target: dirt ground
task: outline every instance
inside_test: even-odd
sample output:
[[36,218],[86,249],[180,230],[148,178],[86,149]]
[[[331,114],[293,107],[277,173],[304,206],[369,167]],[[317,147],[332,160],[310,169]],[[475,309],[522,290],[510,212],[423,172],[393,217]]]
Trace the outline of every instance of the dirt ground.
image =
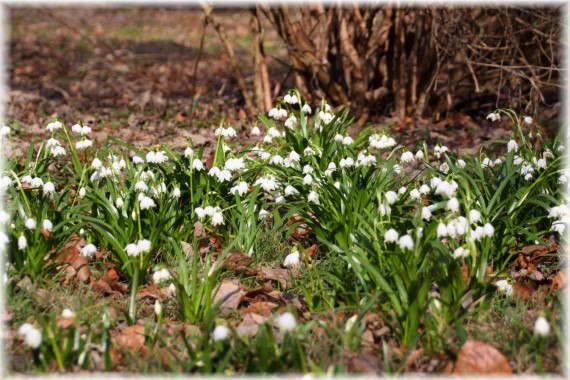
[[[174,150],[186,147],[190,138],[197,145],[210,145],[214,140],[213,132],[223,117],[237,129],[243,128],[245,133],[240,134],[240,143],[246,144],[255,140],[249,139],[248,133],[256,118],[246,115],[243,100],[230,67],[228,57],[213,27],[209,24],[204,31],[202,10],[189,7],[167,8],[156,7],[150,8],[52,8],[12,8],[9,13],[9,103],[7,109],[7,121],[15,126],[17,155],[24,155],[33,139],[48,136],[44,125],[57,116],[69,124],[81,120],[92,127],[95,140],[103,145],[109,134],[138,146],[167,142]],[[481,110],[474,114],[454,114],[441,121],[415,118],[395,120],[389,115],[377,115],[371,122],[376,125],[388,123],[397,140],[413,149],[425,140],[430,146],[439,142],[461,153],[476,154],[487,141],[509,138],[511,131],[509,123],[494,124],[484,119],[489,110]],[[249,13],[247,9],[216,10],[215,15],[226,29],[235,46],[236,54],[248,83],[253,82],[252,61],[250,52]],[[265,46],[275,100],[295,83],[287,61],[286,48],[273,29],[265,24]],[[556,132],[556,125],[545,123],[541,132],[551,135]],[[198,61],[201,34],[204,33],[204,48]]]

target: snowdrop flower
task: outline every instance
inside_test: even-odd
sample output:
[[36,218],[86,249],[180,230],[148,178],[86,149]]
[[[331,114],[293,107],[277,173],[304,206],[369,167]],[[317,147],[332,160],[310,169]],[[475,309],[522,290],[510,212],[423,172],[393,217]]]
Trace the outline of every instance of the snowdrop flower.
[[51,132],[53,132],[58,129],[61,129],[63,125],[62,124],[60,121],[55,121],[53,122],[52,122],[47,125],[47,129]]
[[61,146],[60,142],[56,139],[54,138],[50,138],[46,143],[46,147],[50,148],[54,147]]
[[487,115],[486,119],[491,120],[492,122],[496,121],[500,121],[500,114],[498,113],[491,113]]
[[517,142],[514,140],[510,140],[507,145],[508,152],[515,151],[515,152],[518,151],[519,148]]
[[216,341],[222,341],[228,339],[230,334],[230,329],[227,327],[223,325],[217,325],[213,331],[212,336],[213,340]]
[[534,325],[534,335],[537,336],[541,337],[545,337],[549,335],[551,331],[551,327],[547,319],[541,316],[541,317],[537,318]]
[[275,202],[281,204],[282,204],[286,203],[286,199],[279,193],[275,194]]
[[299,162],[300,158],[300,156],[295,150],[291,151],[288,158],[292,161],[295,162]]
[[118,197],[115,202],[117,208],[119,209],[123,207],[124,206],[124,202],[122,198],[120,197]]
[[251,135],[253,135],[257,136],[261,134],[261,133],[260,129],[256,126],[254,127],[253,127],[251,131]]
[[96,254],[97,250],[96,246],[93,244],[87,244],[87,245],[80,249],[80,254],[83,256],[91,258]]
[[560,184],[565,185],[568,181],[568,177],[565,175],[563,174],[558,178],[557,183]]
[[31,184],[33,180],[31,176],[30,175],[26,175],[21,178],[21,182],[29,184]]
[[271,214],[266,210],[262,209],[261,209],[258,216],[258,220],[260,220],[264,219]]
[[41,345],[42,341],[42,335],[41,331],[33,327],[32,328],[28,330],[24,336],[24,343],[28,346],[34,349],[36,349]]
[[486,223],[483,227],[483,232],[485,237],[491,237],[494,233],[495,232],[494,228],[491,223]]
[[288,115],[286,110],[284,109],[280,109],[279,112],[279,118],[282,119],[286,118],[287,116]]
[[0,225],[3,225],[7,223],[10,219],[10,214],[7,212],[3,210],[0,210]]
[[77,133],[75,134],[80,134],[82,130],[82,126],[78,124],[74,124],[71,128],[72,132]]
[[102,161],[98,158],[94,158],[91,164],[91,168],[97,170],[101,168],[102,166]]
[[149,197],[145,196],[140,200],[140,209],[143,210],[156,207],[156,205],[153,199]]
[[80,135],[82,136],[86,136],[92,132],[92,129],[88,126],[84,126],[81,128]]
[[84,198],[86,194],[86,190],[83,186],[81,189],[80,187],[78,194],[79,198]]
[[137,245],[132,243],[129,243],[125,248],[125,252],[126,252],[128,256],[133,256],[135,257],[139,255],[139,249]]
[[429,208],[427,207],[422,207],[421,214],[421,218],[426,221],[428,221],[431,219],[432,215],[432,214]]
[[306,148],[305,148],[303,152],[305,156],[311,156],[315,155],[315,153],[312,148],[308,147]]
[[419,190],[420,194],[429,194],[431,190],[430,187],[425,184],[423,184],[420,188]]
[[385,135],[374,134],[369,137],[369,142],[371,147],[380,149],[384,149],[392,147],[396,145],[396,143],[394,139]]
[[51,221],[47,219],[44,219],[42,223],[42,229],[49,231],[52,231],[53,225]]
[[200,171],[204,169],[204,166],[202,162],[198,159],[194,159],[192,163],[192,169],[199,171]]
[[308,196],[308,202],[310,202],[319,203],[319,194],[317,192],[313,191],[311,191]]
[[481,221],[481,214],[478,210],[472,209],[469,213],[469,219],[471,223],[475,224]]
[[[162,282],[170,280],[171,278],[170,272],[165,268],[161,268],[163,269],[158,270],[153,273],[152,278],[154,283],[158,284]],[[132,244],[134,245],[136,249],[136,245]]]
[[215,226],[220,225],[224,225],[224,219],[223,215],[221,211],[218,211],[214,213],[212,217],[212,225]]
[[386,231],[384,235],[384,240],[387,242],[396,242],[398,239],[399,235],[397,231],[393,229],[390,229]]
[[249,190],[249,186],[246,182],[242,181],[235,186],[230,189],[230,193],[234,195],[236,194],[236,192],[241,196],[243,196]]
[[25,227],[29,229],[35,229],[37,224],[36,220],[32,218],[28,218],[25,222]]
[[0,179],[0,189],[5,189],[9,188],[12,184],[12,181],[10,177],[9,176],[5,176]]
[[391,215],[391,207],[386,203],[384,202],[380,204],[379,209],[381,216]]
[[285,121],[284,126],[291,129],[295,128],[297,125],[297,120],[295,116],[293,115],[292,115]]
[[497,288],[499,292],[506,294],[508,296],[512,296],[513,292],[513,288],[512,285],[509,284],[507,280],[500,280],[494,283]]
[[485,157],[481,163],[481,168],[483,168],[483,169],[487,167],[493,167],[494,165],[493,161],[491,160],[487,157]]
[[295,318],[293,314],[289,312],[285,312],[278,317],[277,322],[278,326],[281,331],[289,331],[293,330],[297,327],[297,323]]
[[159,300],[157,299],[155,302],[154,307],[154,311],[157,316],[160,316],[162,313],[162,306]]
[[11,131],[10,127],[3,125],[0,129],[0,136],[4,137],[5,136],[9,135]]
[[283,265],[288,268],[296,267],[299,266],[300,262],[300,254],[299,252],[295,247],[290,254],[289,254],[285,257]]
[[314,172],[314,168],[309,165],[305,165],[303,168],[303,174],[312,174]]
[[401,165],[397,164],[396,163],[393,167],[393,169],[394,173],[399,174],[401,174],[402,169]]
[[421,199],[421,195],[419,191],[419,190],[415,189],[415,188],[410,191],[409,196],[411,199],[417,201]]
[[219,177],[221,170],[216,166],[211,166],[213,167],[209,170],[208,174],[213,177]]
[[346,167],[350,167],[354,166],[355,163],[353,158],[349,157],[345,158],[347,159],[341,159],[339,163],[339,166],[342,168]]
[[20,250],[24,250],[27,246],[27,241],[25,236],[21,234],[18,240],[18,249]]
[[146,161],[149,163],[153,163],[157,164],[164,163],[168,161],[168,158],[165,151],[153,152],[152,151],[146,154]]
[[523,122],[530,125],[531,123],[532,125],[533,121],[532,117],[526,116],[525,118],[524,116]]
[[442,223],[439,223],[437,227],[437,237],[446,237],[448,233],[446,224]]
[[559,145],[557,149],[557,152],[561,153],[565,151],[565,146],[563,145]]
[[172,192],[172,197],[175,198],[179,198],[181,196],[181,192],[180,188],[176,187],[175,187]]
[[82,150],[92,147],[93,143],[91,140],[85,139],[77,142],[75,146],[77,150]]
[[299,101],[296,95],[292,95],[286,94],[284,98],[284,102],[288,104],[298,104]]
[[134,155],[132,158],[133,163],[137,165],[139,164],[143,164],[145,162],[143,158],[138,155]]
[[399,237],[398,244],[401,250],[412,250],[414,246],[414,243],[411,237],[412,236],[406,235]]
[[460,159],[456,161],[457,165],[460,169],[464,169],[466,166],[466,162],[464,160]]
[[395,203],[398,197],[398,195],[396,192],[392,191],[388,191],[387,193],[386,191],[385,197],[388,204],[391,205]]
[[284,192],[286,196],[298,194],[299,193],[293,186],[289,185],[285,188]]
[[455,213],[459,211],[460,205],[458,200],[454,196],[447,201],[446,209],[450,211]]
[[443,153],[444,155],[448,150],[449,149],[445,146],[442,146],[438,145],[434,147],[434,155],[439,159]]
[[559,234],[563,235],[566,227],[564,223],[560,221],[556,221],[552,223],[551,230],[552,230],[559,233]]
[[399,195],[403,195],[407,190],[406,187],[402,186],[403,187],[399,188],[398,193]]
[[336,134],[334,138],[334,141],[338,142],[342,142],[343,138],[344,137],[340,134]]
[[302,112],[305,114],[310,114],[312,113],[312,109],[311,108],[308,104],[304,104],[302,108]]
[[213,216],[216,211],[218,211],[214,207],[210,206],[206,206],[204,209],[204,211],[205,215],[209,216]]
[[267,174],[262,177],[255,182],[255,185],[260,185],[262,189],[263,189],[268,192],[270,192],[276,190],[279,185],[278,181],[276,180],[275,176],[271,175],[272,174]]
[[225,169],[220,171],[217,177],[219,182],[221,183],[225,181],[230,181],[231,179],[231,173],[229,170]]
[[31,184],[32,187],[39,187],[44,185],[44,181],[40,178],[38,177],[36,177],[32,179]]
[[147,184],[143,181],[142,180],[135,183],[135,190],[143,192],[145,192],[149,189]]
[[55,187],[53,183],[51,182],[46,182],[43,186],[43,191],[44,195],[47,195],[55,193]]
[[342,139],[342,144],[346,146],[348,146],[354,143],[354,140],[349,136],[347,136]]
[[545,169],[547,167],[547,163],[545,159],[542,158],[538,160],[537,161],[535,165],[537,169]]
[[413,161],[414,160],[414,156],[412,152],[408,151],[407,151],[403,153],[401,157],[401,162],[404,163],[408,163]]
[[284,160],[281,156],[276,154],[271,157],[269,161],[269,164],[282,165],[283,165],[284,161]]
[[150,241],[146,239],[142,239],[137,242],[137,248],[139,253],[149,252],[151,249],[151,243]]
[[334,115],[328,112],[326,112],[320,111],[318,114],[319,119],[321,119],[324,124],[327,125],[331,122],[334,117]]
[[306,185],[311,185],[313,183],[313,179],[311,175],[309,174],[307,174],[303,179],[303,184]]
[[221,134],[224,137],[235,137],[238,135],[237,134],[234,128],[231,127],[225,128],[220,127],[215,130],[215,135],[218,136]]
[[422,150],[418,150],[415,155],[415,158],[419,160],[423,160],[424,158],[424,154]]
[[50,150],[50,154],[54,157],[64,156],[66,153],[65,149],[63,147],[59,146],[57,147],[55,147]]

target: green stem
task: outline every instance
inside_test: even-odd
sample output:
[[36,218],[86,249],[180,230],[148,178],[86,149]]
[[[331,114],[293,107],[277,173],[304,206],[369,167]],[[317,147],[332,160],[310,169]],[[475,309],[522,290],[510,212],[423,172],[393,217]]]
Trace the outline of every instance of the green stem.
[[131,290],[129,308],[129,318],[132,325],[136,322],[136,295],[138,286],[139,274],[139,266],[135,265],[132,283],[131,286]]
[[59,348],[58,348],[56,340],[52,330],[48,325],[47,329],[47,333],[49,338],[52,345],[52,347],[56,360],[58,367],[58,368],[62,373],[65,369]]

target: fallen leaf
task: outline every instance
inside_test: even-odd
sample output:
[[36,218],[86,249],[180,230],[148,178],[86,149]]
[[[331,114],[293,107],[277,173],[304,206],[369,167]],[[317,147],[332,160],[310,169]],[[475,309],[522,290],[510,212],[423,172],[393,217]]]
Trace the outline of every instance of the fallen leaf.
[[237,310],[242,297],[246,292],[242,288],[237,279],[230,280],[223,280],[215,295],[212,303],[217,304],[221,301],[220,310],[232,311]]
[[246,315],[244,314],[252,313],[261,315],[265,317],[270,317],[271,315],[271,311],[279,306],[277,303],[269,302],[258,302],[252,304],[246,308],[242,311],[242,314]]
[[497,349],[490,345],[473,339],[468,339],[457,354],[457,358],[453,372],[455,374],[463,375],[472,374],[512,374],[512,370],[507,360]]
[[232,251],[223,261],[221,265],[223,269],[233,271],[237,271],[244,272],[245,274],[250,276],[255,274],[256,272],[253,268],[249,268],[248,265],[251,263],[252,259],[249,255],[239,251]]
[[292,286],[292,275],[298,275],[300,271],[293,269],[276,269],[265,267],[261,267],[260,270],[263,277],[267,279],[275,281],[279,281],[282,288],[287,288]]
[[69,317],[59,316],[56,322],[57,326],[61,328],[66,329],[73,325],[75,322],[75,317]]
[[283,303],[287,303],[283,298],[283,293],[274,289],[273,289],[271,281],[266,281],[262,287],[257,289],[251,290],[244,294],[239,303],[239,306],[246,306],[252,303],[263,302],[272,302],[280,304]]
[[513,289],[513,293],[515,297],[518,297],[526,301],[530,299],[531,296],[535,289],[534,288],[534,284],[531,282],[525,283],[521,283],[517,282],[512,285]]
[[251,337],[255,336],[259,328],[258,326],[265,323],[267,320],[267,318],[261,315],[253,313],[249,313],[244,315],[241,323],[237,326],[236,331],[239,337],[247,336]]
[[306,249],[306,252],[310,258],[313,258],[316,254],[318,251],[319,247],[317,244],[313,244],[313,245]]
[[420,359],[424,356],[424,350],[422,349],[413,349],[408,355],[404,364],[404,368],[407,369],[411,367],[413,365]]
[[144,333],[145,331],[144,326],[138,325],[134,325],[126,328],[119,334],[115,336],[113,340],[117,347],[128,350],[139,351],[144,345],[145,341],[145,337]]
[[566,286],[567,282],[567,269],[562,269],[553,276],[552,281],[552,285],[553,289],[558,290],[562,289]]
[[160,302],[164,302],[165,296],[165,295],[162,290],[158,288],[158,285],[154,283],[150,285],[146,285],[139,290],[136,294],[136,296],[135,296],[137,300],[141,300],[145,298],[149,298],[152,301],[159,300]]

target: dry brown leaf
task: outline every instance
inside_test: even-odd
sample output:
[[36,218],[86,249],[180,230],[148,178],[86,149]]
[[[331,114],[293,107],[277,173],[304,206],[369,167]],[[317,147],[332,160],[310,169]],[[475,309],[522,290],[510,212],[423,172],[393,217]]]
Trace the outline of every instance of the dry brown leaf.
[[276,269],[265,267],[261,267],[260,270],[263,277],[270,280],[279,281],[283,288],[287,288],[292,286],[292,275],[300,274],[297,270],[289,269]]
[[267,320],[267,318],[261,315],[253,313],[249,313],[244,315],[241,323],[237,326],[236,331],[239,337],[247,336],[251,337],[255,336],[259,328],[258,326],[265,323]]
[[264,283],[262,287],[257,289],[251,290],[244,294],[239,304],[241,306],[246,306],[252,303],[263,302],[286,303],[283,297],[284,293],[273,289],[272,285],[271,280]]
[[315,256],[318,251],[319,247],[318,244],[313,244],[313,245],[306,249],[306,252],[311,259]]
[[405,370],[409,368],[413,365],[420,359],[424,356],[424,350],[422,349],[413,349],[409,354],[406,359],[404,366]]
[[224,280],[221,284],[216,293],[214,297],[213,303],[216,304],[221,301],[220,310],[224,310],[229,311],[237,310],[242,297],[246,292],[242,288],[236,278],[231,280]]
[[135,296],[137,300],[141,300],[145,298],[149,298],[152,302],[158,299],[160,302],[164,302],[165,296],[161,290],[162,289],[159,289],[157,284],[152,284],[150,285],[146,285],[139,290],[136,294],[136,296]]
[[144,333],[145,331],[144,326],[138,325],[134,325],[126,328],[119,334],[115,335],[113,340],[114,340],[116,346],[123,349],[137,351],[141,350],[143,348],[145,341],[145,337]]
[[497,349],[490,345],[473,339],[468,339],[458,353],[453,373],[461,375],[474,374],[512,374],[512,370],[507,360]]
[[266,317],[270,317],[271,315],[271,311],[280,305],[276,304],[278,303],[268,302],[258,302],[252,304],[243,310],[242,313],[244,315],[250,313],[258,314],[263,316]]
[[75,317],[69,317],[59,316],[56,322],[57,326],[61,328],[66,329],[73,325],[75,322]]
[[535,289],[533,283],[531,282],[525,284],[516,282],[512,285],[513,289],[513,293],[515,297],[518,297],[524,300],[529,300],[533,293]]
[[566,287],[567,281],[567,270],[568,269],[564,268],[554,275],[552,279],[552,285],[553,289],[558,290],[560,290]]
[[238,251],[233,251],[223,260],[222,264],[222,268],[227,270],[236,271],[241,271],[250,276],[255,274],[257,272],[253,269],[248,267],[252,260],[250,256],[242,252]]

